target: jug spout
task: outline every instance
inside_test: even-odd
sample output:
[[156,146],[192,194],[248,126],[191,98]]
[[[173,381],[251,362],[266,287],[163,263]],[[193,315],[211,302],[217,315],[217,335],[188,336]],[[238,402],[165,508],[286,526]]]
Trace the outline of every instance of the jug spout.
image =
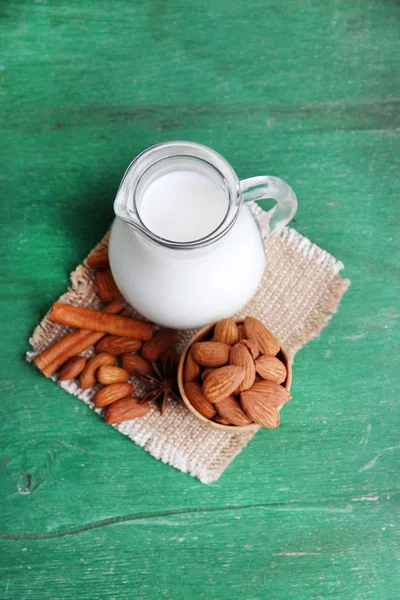
[[128,224],[136,228],[140,228],[140,223],[134,200],[134,183],[129,171],[130,167],[129,166],[122,180],[117,193],[114,203],[114,212],[117,217]]

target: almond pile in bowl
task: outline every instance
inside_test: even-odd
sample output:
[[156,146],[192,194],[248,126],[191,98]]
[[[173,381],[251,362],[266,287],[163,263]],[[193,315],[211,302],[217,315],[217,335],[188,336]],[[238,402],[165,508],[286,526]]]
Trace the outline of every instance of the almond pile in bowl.
[[188,408],[202,420],[217,428],[229,430],[231,428],[251,429],[261,426],[268,428],[278,427],[280,420],[279,408],[290,399],[291,369],[289,358],[279,341],[265,326],[262,322],[253,317],[248,317],[243,321],[236,322],[232,319],[224,319],[199,331],[191,341],[182,356],[178,374],[178,382],[181,395]]

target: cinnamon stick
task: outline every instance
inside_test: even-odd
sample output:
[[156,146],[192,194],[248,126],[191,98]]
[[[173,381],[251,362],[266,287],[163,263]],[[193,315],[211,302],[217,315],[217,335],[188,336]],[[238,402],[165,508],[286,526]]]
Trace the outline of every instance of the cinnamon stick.
[[146,341],[151,340],[153,329],[153,325],[149,323],[117,315],[112,315],[94,311],[89,309],[62,304],[57,302],[53,304],[49,317],[52,321],[83,329],[89,329],[95,331]]
[[67,350],[56,358],[49,364],[45,368],[41,369],[43,374],[47,377],[51,376],[58,371],[58,370],[67,360],[73,356],[78,355],[97,343],[105,334],[100,332],[93,332],[89,331],[87,336],[82,339],[76,344]]
[[[34,362],[39,369],[44,372],[44,369],[56,361],[60,357],[64,357],[59,366],[61,366],[69,357],[82,351],[76,352],[75,347],[81,342],[87,339],[93,332],[87,329],[78,329],[68,334],[59,341],[35,357]],[[101,311],[110,314],[115,314],[123,310],[124,306],[121,301],[114,301],[104,307]],[[68,353],[71,349],[75,350],[72,354]],[[46,376],[52,375],[57,369],[56,369]],[[100,340],[102,336],[100,336],[94,343]],[[86,350],[90,345],[85,348]]]
[[91,332],[90,330],[82,329],[78,329],[68,334],[58,342],[47,349],[37,356],[35,357],[34,362],[39,369],[42,370],[56,358],[61,355],[66,353],[71,348],[80,341],[86,338]]

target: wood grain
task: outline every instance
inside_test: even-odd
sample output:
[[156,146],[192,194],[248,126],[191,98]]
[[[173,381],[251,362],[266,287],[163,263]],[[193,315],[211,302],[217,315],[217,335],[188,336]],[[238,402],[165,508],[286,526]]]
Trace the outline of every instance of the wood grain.
[[[3,49],[0,68],[2,162],[0,262],[3,355],[0,361],[0,506],[0,597],[6,599],[110,599],[299,600],[398,600],[399,454],[399,190],[399,3],[387,0],[274,1],[186,3],[181,0],[46,2],[7,1],[0,6]],[[330,326],[295,358],[291,401],[287,406],[282,424],[275,432],[261,431],[218,482],[208,487],[154,460],[23,361],[29,334],[51,304],[68,286],[68,274],[105,232],[112,217],[112,202],[122,174],[133,157],[147,146],[168,139],[191,139],[211,146],[228,158],[241,178],[270,173],[286,179],[298,193],[299,208],[294,227],[343,261],[352,285]]]

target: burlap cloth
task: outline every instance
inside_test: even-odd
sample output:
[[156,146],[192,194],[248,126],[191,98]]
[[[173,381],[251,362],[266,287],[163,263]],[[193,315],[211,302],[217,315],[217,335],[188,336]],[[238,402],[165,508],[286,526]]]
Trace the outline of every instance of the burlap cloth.
[[[311,339],[317,336],[336,311],[339,303],[350,282],[339,275],[343,264],[291,228],[286,227],[279,233],[270,236],[265,243],[266,266],[263,278],[258,290],[250,302],[237,314],[236,318],[252,315],[262,320],[280,339],[292,358],[297,351]],[[245,446],[255,433],[240,435],[216,431],[197,420],[183,404],[170,401],[164,417],[155,408],[142,418],[126,422],[114,427],[156,458],[207,483],[216,481],[232,460]],[[58,300],[65,303],[98,309],[99,303],[94,284],[94,271],[81,264],[71,275],[72,287]],[[71,328],[52,323],[46,315],[34,331],[30,341],[34,351],[27,354],[28,360],[65,335]],[[74,380],[57,383],[65,390],[77,397],[99,413],[101,409],[95,409],[92,400],[97,387],[82,392]],[[268,230],[269,215],[253,204],[252,208],[264,231]],[[185,331],[180,334],[176,347],[181,352],[195,331]],[[94,251],[103,248],[108,240],[107,235]],[[141,383],[134,379],[135,391],[141,391]],[[279,430],[270,430],[269,435],[279,435]]]

